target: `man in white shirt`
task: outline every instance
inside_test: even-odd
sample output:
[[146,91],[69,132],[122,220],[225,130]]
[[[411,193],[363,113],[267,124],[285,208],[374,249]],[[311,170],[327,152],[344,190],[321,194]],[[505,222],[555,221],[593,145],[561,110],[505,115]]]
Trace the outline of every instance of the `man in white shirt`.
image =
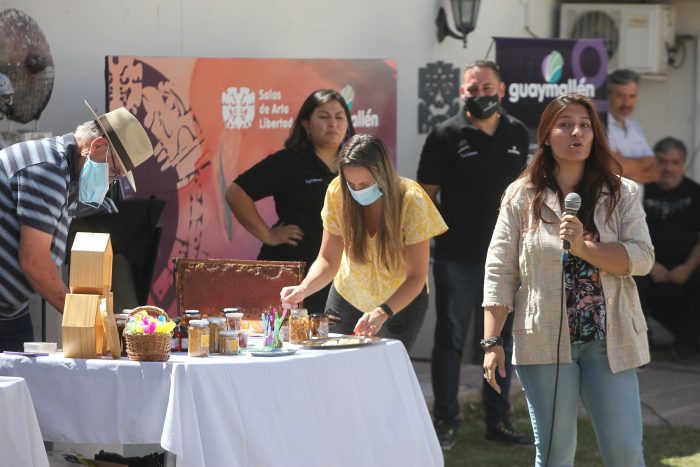
[[624,176],[633,180],[640,184],[652,183],[658,180],[660,172],[653,152],[639,124],[628,118],[633,112],[636,104],[639,76],[636,72],[626,69],[618,69],[609,75],[607,84],[608,92],[608,138],[610,147],[614,155],[622,165]]

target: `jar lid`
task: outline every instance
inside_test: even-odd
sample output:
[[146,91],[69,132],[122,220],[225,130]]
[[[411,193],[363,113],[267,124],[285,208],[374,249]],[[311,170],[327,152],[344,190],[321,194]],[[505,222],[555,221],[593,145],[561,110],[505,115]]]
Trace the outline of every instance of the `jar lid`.
[[219,324],[224,323],[226,322],[226,318],[222,317],[208,317],[207,320],[211,323],[217,323]]
[[185,310],[184,314],[185,313],[187,315],[198,315],[200,314],[199,310]]
[[224,331],[220,331],[219,336],[222,337],[238,337],[239,333],[238,331],[234,330],[222,330]]
[[299,315],[304,316],[308,315],[307,309],[303,308],[295,308],[291,310],[292,315]]
[[240,308],[234,307],[230,307],[232,308],[224,308],[223,311],[225,314],[230,313],[235,313],[240,312]]
[[206,320],[190,320],[189,322],[190,326],[197,327],[201,327],[203,328],[208,327],[208,321]]

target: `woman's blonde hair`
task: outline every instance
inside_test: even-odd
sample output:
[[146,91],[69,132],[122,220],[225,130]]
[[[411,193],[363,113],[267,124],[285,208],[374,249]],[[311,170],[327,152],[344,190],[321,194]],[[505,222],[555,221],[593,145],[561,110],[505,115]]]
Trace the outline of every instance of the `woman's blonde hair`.
[[401,225],[402,209],[405,190],[391,163],[387,147],[378,137],[366,134],[359,134],[351,137],[344,146],[340,154],[339,171],[343,205],[342,209],[341,230],[347,255],[351,260],[362,263],[370,262],[367,229],[363,207],[352,198],[343,169],[350,166],[367,168],[372,175],[383,193],[380,219],[376,234],[379,260],[384,268],[391,270],[398,268],[405,253],[405,247]]

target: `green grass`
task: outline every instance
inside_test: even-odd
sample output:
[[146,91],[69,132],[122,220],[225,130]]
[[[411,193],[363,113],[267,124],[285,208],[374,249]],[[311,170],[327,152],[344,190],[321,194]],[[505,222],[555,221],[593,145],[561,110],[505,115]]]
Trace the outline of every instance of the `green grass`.
[[[445,452],[445,466],[450,467],[533,467],[535,447],[506,445],[485,440],[484,435],[483,413],[480,404],[474,404],[467,407],[464,412],[464,420],[458,435],[458,443],[449,451]],[[644,426],[644,444],[646,467],[700,467],[700,429],[659,426]],[[581,418],[578,424],[578,442],[575,463],[576,467],[599,467],[603,465],[599,455],[593,429],[589,420]],[[532,433],[527,412],[524,408],[517,408],[511,418],[514,425],[523,432]]]

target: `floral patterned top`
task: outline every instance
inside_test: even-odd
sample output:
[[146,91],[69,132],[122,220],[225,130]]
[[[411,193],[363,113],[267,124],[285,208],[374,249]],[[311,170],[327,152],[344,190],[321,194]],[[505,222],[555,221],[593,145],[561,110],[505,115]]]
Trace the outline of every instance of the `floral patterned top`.
[[[384,302],[395,292],[405,279],[405,265],[403,261],[398,270],[387,271],[380,263],[375,239],[371,238],[369,244],[369,263],[360,263],[350,260],[344,250],[338,271],[334,279],[334,285],[338,293],[351,304],[362,312],[370,312],[380,304]],[[446,231],[447,226],[431,199],[418,183],[413,180],[401,177],[401,182],[405,190],[402,208],[401,227],[405,246],[415,244],[429,239]],[[341,235],[342,203],[342,195],[339,176],[330,183],[327,190],[325,202],[321,215],[324,229],[334,235]]]
[[606,336],[606,313],[605,300],[599,270],[580,258],[570,255],[565,265],[565,276],[564,280],[570,337],[570,342],[575,343],[588,342],[592,340],[604,340]]

